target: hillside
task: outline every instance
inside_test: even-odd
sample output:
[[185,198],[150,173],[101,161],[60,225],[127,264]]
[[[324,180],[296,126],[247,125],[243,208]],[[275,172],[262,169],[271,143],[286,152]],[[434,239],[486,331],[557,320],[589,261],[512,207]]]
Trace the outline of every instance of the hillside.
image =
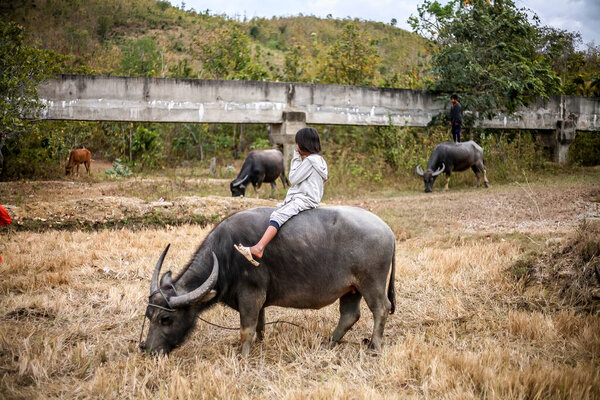
[[257,18],[245,21],[235,21],[225,16],[212,15],[207,12],[183,11],[164,1],[142,0],[24,0],[0,3],[0,10],[3,20],[14,21],[24,26],[29,34],[29,40],[38,47],[54,50],[62,54],[71,56],[70,63],[75,67],[87,66],[92,74],[118,74],[120,64],[127,46],[133,40],[148,37],[154,40],[160,59],[160,66],[153,76],[170,76],[193,77],[202,76],[202,67],[197,54],[197,42],[219,28],[237,25],[247,36],[254,55],[259,52],[261,58],[255,58],[268,73],[267,79],[282,80],[285,54],[294,46],[312,47],[316,41],[324,48],[330,47],[340,36],[346,24],[353,22],[363,31],[379,53],[380,59],[377,72],[382,80],[395,74],[402,75],[414,69],[425,46],[424,39],[416,35],[390,25],[376,22],[357,20],[320,19],[312,16]]

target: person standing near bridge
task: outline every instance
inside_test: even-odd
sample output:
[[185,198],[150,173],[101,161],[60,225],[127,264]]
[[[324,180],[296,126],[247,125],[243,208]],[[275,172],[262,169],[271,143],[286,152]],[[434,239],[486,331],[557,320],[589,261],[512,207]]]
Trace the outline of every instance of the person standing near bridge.
[[450,115],[450,122],[452,135],[454,143],[460,143],[461,139],[462,119],[463,116],[461,104],[458,101],[458,94],[451,94],[451,103],[452,103]]

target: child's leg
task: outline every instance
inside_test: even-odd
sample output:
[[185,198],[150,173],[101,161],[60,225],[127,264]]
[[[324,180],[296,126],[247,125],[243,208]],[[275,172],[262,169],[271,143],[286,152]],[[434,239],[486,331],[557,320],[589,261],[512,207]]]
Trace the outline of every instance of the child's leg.
[[281,226],[288,220],[302,211],[308,209],[303,203],[292,201],[275,210],[271,215],[269,225],[258,243],[250,247],[246,247],[241,244],[235,245],[236,250],[246,257],[250,262],[258,264],[252,257],[262,258],[264,250],[267,245],[276,235]]
[[258,258],[262,258],[264,250],[266,246],[276,235],[279,229],[279,225],[276,221],[271,221],[269,226],[267,228],[259,242],[255,245],[249,248],[252,255]]

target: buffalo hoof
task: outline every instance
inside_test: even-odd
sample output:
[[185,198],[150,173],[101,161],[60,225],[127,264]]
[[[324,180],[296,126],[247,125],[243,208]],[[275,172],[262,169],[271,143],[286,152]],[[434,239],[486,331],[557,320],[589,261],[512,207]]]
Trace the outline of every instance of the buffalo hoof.
[[491,186],[486,182],[485,181],[484,186],[485,188],[489,188]]
[[381,346],[375,346],[371,340],[367,338],[364,338],[362,341],[363,344],[367,346],[367,348],[371,354],[375,356],[378,355],[381,350]]
[[324,339],[321,344],[321,348],[325,349],[326,350],[331,350],[335,348],[339,343],[340,342],[336,342],[330,339]]

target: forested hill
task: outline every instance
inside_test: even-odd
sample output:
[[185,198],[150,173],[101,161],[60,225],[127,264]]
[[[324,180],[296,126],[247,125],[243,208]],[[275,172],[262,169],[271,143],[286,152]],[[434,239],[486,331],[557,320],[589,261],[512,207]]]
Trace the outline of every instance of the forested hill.
[[[421,58],[425,52],[425,40],[421,37],[385,23],[347,19],[341,20],[308,16],[261,18],[237,21],[225,16],[215,15],[209,10],[181,10],[164,1],[146,0],[19,0],[0,3],[2,19],[16,22],[25,27],[31,44],[70,56],[66,68],[95,74],[167,77],[189,77],[233,79],[250,79],[365,84],[408,87],[415,86],[419,80]],[[339,65],[349,70],[340,72]]]

